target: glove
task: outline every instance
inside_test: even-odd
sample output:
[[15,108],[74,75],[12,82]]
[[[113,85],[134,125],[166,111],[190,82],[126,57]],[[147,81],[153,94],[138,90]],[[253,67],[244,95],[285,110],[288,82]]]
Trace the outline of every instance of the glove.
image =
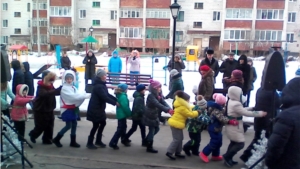
[[167,112],[171,115],[175,114],[174,113],[174,110],[171,109]]
[[239,122],[235,119],[231,119],[233,120],[229,120],[228,124],[231,125],[235,126],[239,125]]
[[134,56],[133,59],[134,61],[136,58],[136,56]]

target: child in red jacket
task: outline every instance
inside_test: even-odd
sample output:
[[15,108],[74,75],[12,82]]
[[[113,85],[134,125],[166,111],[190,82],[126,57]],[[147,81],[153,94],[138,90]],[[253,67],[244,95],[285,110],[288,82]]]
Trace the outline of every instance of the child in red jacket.
[[[28,115],[28,110],[27,112],[26,104],[30,102],[35,97],[31,96],[28,96],[28,86],[24,84],[18,84],[16,88],[16,95],[12,108],[11,114],[11,118],[14,123],[16,129],[19,135],[18,139],[21,141],[23,140],[25,132],[25,123],[27,119]],[[20,137],[21,136],[23,137]]]

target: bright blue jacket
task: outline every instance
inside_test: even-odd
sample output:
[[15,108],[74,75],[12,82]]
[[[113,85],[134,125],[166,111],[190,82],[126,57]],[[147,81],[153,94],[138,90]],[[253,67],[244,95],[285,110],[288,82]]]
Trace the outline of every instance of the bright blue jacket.
[[[122,61],[118,55],[118,52],[117,51],[113,51],[112,56],[109,61],[108,66],[108,71],[114,73],[121,73],[122,71]],[[113,57],[114,54],[117,54],[117,57]]]

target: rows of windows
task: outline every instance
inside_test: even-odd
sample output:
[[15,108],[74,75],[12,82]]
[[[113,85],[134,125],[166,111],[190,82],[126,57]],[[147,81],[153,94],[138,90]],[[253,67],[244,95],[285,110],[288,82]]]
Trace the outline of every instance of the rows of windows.
[[127,27],[121,27],[120,30],[120,37],[123,38],[142,38],[142,28],[135,28],[129,27],[131,28]]
[[140,18],[144,17],[142,15],[142,12],[143,14],[142,9],[121,9],[120,12],[120,18]]
[[50,16],[59,16],[62,17],[60,16],[69,17],[71,16],[71,7],[54,6],[53,6],[51,6],[50,9]]
[[150,9],[152,10],[147,10],[147,18],[164,18],[169,19],[170,17],[170,10],[164,10],[166,11],[158,10]]
[[224,40],[250,40],[250,35],[251,31],[249,30],[225,30],[224,33]]
[[282,31],[272,30],[256,30],[255,33],[255,40],[264,40],[269,41],[267,40],[277,41],[281,41],[282,39]]
[[[47,3],[45,2],[42,2],[38,3],[39,10],[47,10]],[[37,8],[37,3],[33,3],[33,9],[36,10]]]
[[[48,43],[47,39],[47,35],[40,35],[40,44],[47,44]],[[37,42],[37,35],[33,35],[33,43],[36,44]]]
[[170,37],[170,30],[168,29],[152,29],[148,28],[150,29],[146,29],[146,38],[149,39],[169,39]]
[[[48,26],[48,22],[47,18],[40,18],[39,21],[39,26],[42,27],[47,27]],[[36,18],[33,18],[32,22],[32,26],[35,27],[37,26],[37,22],[38,22]]]
[[51,35],[66,35],[66,36],[70,35],[72,30],[71,27],[59,26],[51,26],[50,31],[51,31]]
[[256,19],[274,20],[278,20],[278,19],[282,20],[283,18],[284,10],[272,9],[258,9],[257,12],[257,17]]

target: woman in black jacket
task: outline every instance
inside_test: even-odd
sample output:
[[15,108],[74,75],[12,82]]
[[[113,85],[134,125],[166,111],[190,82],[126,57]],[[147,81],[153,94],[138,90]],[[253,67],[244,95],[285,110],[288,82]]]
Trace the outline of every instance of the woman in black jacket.
[[29,88],[28,95],[33,96],[34,96],[34,90],[35,92],[34,85],[34,80],[32,72],[30,70],[30,66],[28,62],[23,62],[23,65],[25,70],[24,75],[24,79],[25,83]]
[[70,57],[68,57],[66,52],[64,52],[62,57],[61,58],[61,67],[66,70],[72,69],[71,68],[71,62],[69,58]]
[[97,63],[97,59],[92,51],[89,51],[83,61],[83,64],[85,64],[85,84],[88,84],[88,80],[90,79],[94,79],[95,71],[95,66]]
[[248,87],[250,76],[250,72],[251,68],[249,64],[247,62],[247,56],[245,55],[241,55],[238,60],[238,64],[237,69],[242,71],[243,72],[243,76],[244,82],[242,90],[243,90],[243,95],[246,96],[248,91]]
[[13,70],[14,70],[12,84],[12,90],[15,95],[16,95],[16,89],[17,85],[22,84],[26,83],[25,82],[23,69],[22,71],[21,67],[21,63],[17,60],[13,60],[11,63]]
[[[118,105],[117,100],[115,97],[108,93],[108,90],[106,86],[106,73],[103,69],[98,69],[96,75],[96,76],[93,82],[93,88],[87,111],[87,120],[92,122],[93,126],[88,137],[87,148],[92,149],[97,149],[96,145],[103,148],[107,146],[102,142],[102,133],[106,124],[106,113],[105,111],[106,107],[106,103],[108,103],[112,105]],[[97,133],[95,145],[93,144],[94,136],[97,130],[99,131]]]

